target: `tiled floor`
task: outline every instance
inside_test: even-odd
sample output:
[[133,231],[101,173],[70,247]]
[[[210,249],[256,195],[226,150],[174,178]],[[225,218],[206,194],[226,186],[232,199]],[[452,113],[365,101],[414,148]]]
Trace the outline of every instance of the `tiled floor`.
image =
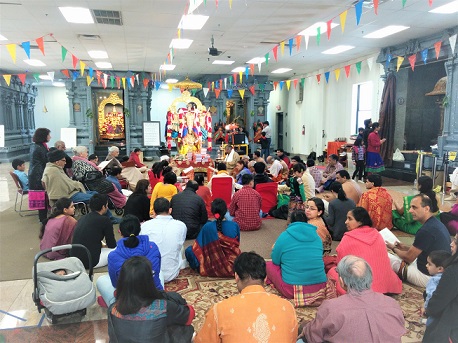
[[[106,315],[106,310],[95,304],[88,308],[87,315],[83,318],[76,316],[63,319],[61,323],[69,323],[51,326],[45,318],[43,313],[38,312],[32,300],[33,280],[22,280],[0,282],[0,342],[108,342]],[[16,190],[7,172],[11,169],[10,164],[0,163],[0,213],[14,205],[15,194]],[[404,182],[390,181],[395,185],[386,188],[394,189],[407,195],[415,193],[413,186]],[[94,282],[101,274],[96,273],[94,277]],[[452,203],[444,204],[449,207]],[[18,223],[22,219],[18,216]]]

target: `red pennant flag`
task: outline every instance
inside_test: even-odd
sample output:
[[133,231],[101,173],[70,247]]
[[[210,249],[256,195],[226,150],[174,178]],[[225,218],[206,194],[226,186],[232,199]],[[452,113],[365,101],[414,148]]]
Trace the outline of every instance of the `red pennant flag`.
[[374,7],[374,11],[377,16],[378,14],[378,12],[379,0],[373,0]]
[[329,41],[330,38],[332,27],[331,28],[332,20],[328,20],[330,21],[327,21],[327,37]]
[[273,85],[274,83],[274,89],[275,91],[279,82],[278,81],[274,81]]
[[145,89],[147,88],[149,83],[149,79],[145,78],[143,80],[143,85]]
[[74,69],[76,69],[76,66],[78,62],[78,58],[72,54],[72,64]]
[[409,62],[411,66],[412,71],[414,71],[416,60],[416,54],[414,54],[408,57],[409,61]]
[[70,75],[68,70],[66,69],[62,70],[61,69],[62,74],[68,78],[70,78]]
[[101,76],[102,72],[100,71],[96,71],[97,81],[98,85],[100,85],[101,81]]
[[294,79],[293,82],[295,90],[296,88],[298,83],[298,79]]
[[272,51],[273,51],[273,53],[275,61],[277,61],[278,47],[278,45],[274,47]]
[[301,41],[302,39],[302,35],[298,35],[297,37],[296,35],[296,43],[297,51],[301,50],[300,49]]
[[17,75],[20,80],[24,86],[25,84],[26,75],[24,72],[23,74],[19,74]]
[[234,80],[234,84],[238,83],[237,82],[237,73],[234,73],[233,76]]
[[434,44],[436,55],[436,59],[440,58],[439,57],[441,46],[442,42],[440,41],[439,41]]
[[207,82],[207,88],[211,89],[209,88],[211,88],[211,83],[209,82]]
[[316,78],[318,82],[319,84],[321,80],[321,74],[317,74],[316,77]]
[[344,67],[346,76],[348,78],[350,73],[350,69],[351,67],[352,66],[348,65]]
[[120,85],[121,81],[120,77],[117,76],[116,79],[117,88],[120,89]]
[[215,91],[215,94],[216,98],[220,98],[219,97],[221,91],[222,90],[217,88],[213,91]]
[[41,37],[36,39],[36,42],[39,48],[43,55],[45,55],[44,48],[44,44],[43,37]]
[[433,1],[433,0],[429,0],[429,5],[431,8]]
[[250,64],[249,69],[250,67],[250,75],[253,76],[254,74],[254,66],[255,68],[254,64]]
[[254,94],[255,96],[255,86],[253,85],[249,87],[249,89],[253,96]]

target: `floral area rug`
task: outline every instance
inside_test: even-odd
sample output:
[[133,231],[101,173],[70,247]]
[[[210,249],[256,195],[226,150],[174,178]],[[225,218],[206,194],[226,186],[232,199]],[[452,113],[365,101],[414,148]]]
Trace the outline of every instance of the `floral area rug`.
[[[203,277],[188,267],[180,272],[178,278],[166,284],[166,291],[174,291],[180,293],[196,311],[196,317],[193,322],[195,330],[199,330],[205,318],[205,315],[212,305],[222,300],[238,294],[234,279],[230,279]],[[405,283],[403,283],[403,294],[392,296],[399,302],[404,314],[405,320],[405,326],[407,331],[401,342],[421,342],[424,333],[425,325],[421,323],[421,319],[419,314],[419,310],[423,303],[423,297],[421,291]],[[296,308],[297,317],[300,322],[301,319],[310,320],[315,317],[316,308],[307,308]],[[269,285],[265,289],[270,293],[279,295],[277,291]]]

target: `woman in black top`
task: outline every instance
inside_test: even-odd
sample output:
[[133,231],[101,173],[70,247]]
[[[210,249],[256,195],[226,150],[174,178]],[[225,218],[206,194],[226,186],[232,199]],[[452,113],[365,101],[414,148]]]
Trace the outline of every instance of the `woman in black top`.
[[150,219],[150,213],[149,215],[150,207],[150,200],[146,194],[151,191],[149,180],[143,179],[138,181],[135,190],[129,197],[124,208],[124,217],[128,214],[132,214],[138,218],[141,223]]

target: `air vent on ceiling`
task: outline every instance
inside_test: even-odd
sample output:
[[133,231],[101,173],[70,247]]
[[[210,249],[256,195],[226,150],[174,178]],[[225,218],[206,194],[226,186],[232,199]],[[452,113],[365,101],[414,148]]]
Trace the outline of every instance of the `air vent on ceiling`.
[[115,25],[122,26],[122,18],[121,13],[120,11],[102,10],[92,10],[92,12],[97,23],[100,24]]
[[98,35],[83,34],[79,34],[78,37],[78,39],[83,40],[90,40],[92,41],[99,40],[102,38]]

